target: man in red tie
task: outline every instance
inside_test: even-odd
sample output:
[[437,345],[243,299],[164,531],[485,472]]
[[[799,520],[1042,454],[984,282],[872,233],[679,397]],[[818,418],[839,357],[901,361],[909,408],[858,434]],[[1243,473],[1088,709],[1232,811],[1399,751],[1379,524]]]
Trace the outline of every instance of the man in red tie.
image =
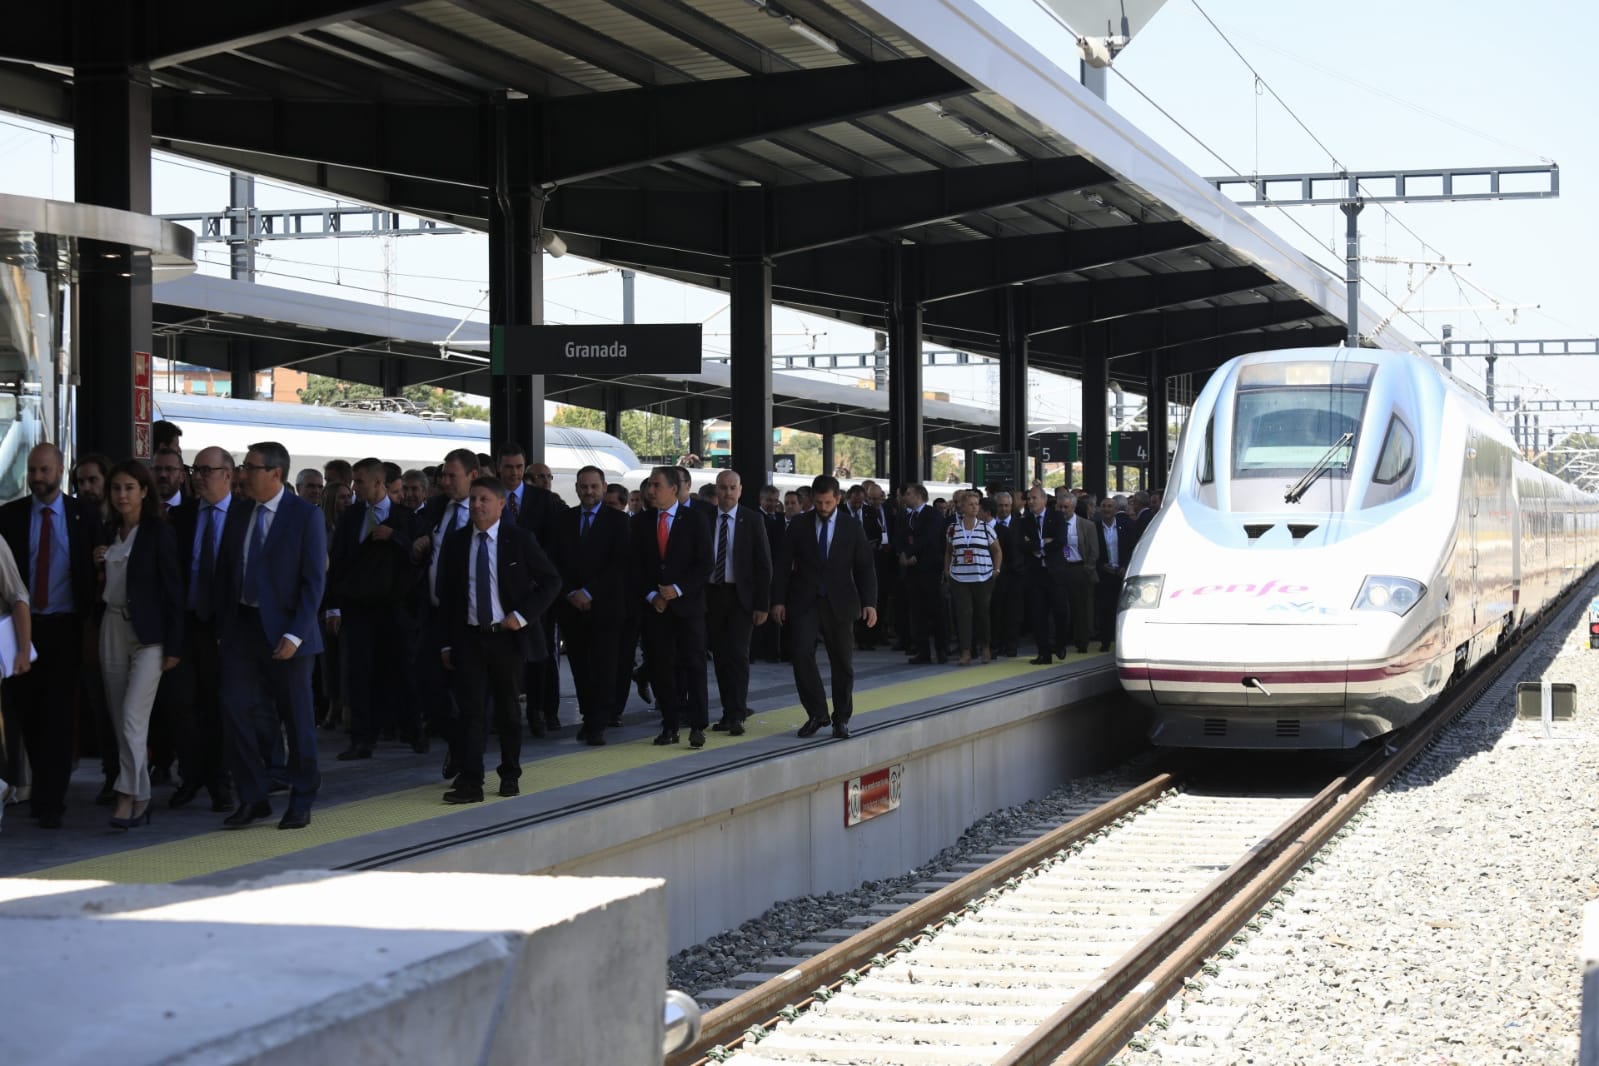
[[642,629],[646,658],[662,719],[662,731],[655,741],[658,746],[679,743],[679,724],[689,724],[691,746],[702,747],[708,722],[708,693],[706,673],[706,629],[704,587],[713,566],[710,527],[696,512],[679,504],[676,469],[663,466],[654,468],[644,488],[650,508],[634,517],[634,596],[643,601]]
[[[54,443],[34,446],[27,459],[29,496],[0,507],[0,528],[30,592],[31,637],[39,659],[5,680],[0,700],[7,710],[8,751],[19,754],[25,746],[34,773],[30,812],[43,828],[60,827],[71,766],[74,709],[69,695],[76,690],[88,611],[97,592],[91,554],[93,533],[79,501],[61,493],[64,459]],[[0,774],[16,782],[21,777],[14,771]]]

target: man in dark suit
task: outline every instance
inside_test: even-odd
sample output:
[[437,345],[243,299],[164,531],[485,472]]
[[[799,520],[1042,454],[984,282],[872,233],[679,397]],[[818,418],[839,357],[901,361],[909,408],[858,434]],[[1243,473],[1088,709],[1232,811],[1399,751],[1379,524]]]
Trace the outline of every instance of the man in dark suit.
[[349,746],[336,757],[342,761],[370,758],[378,737],[381,715],[392,714],[399,730],[419,755],[428,751],[427,735],[419,716],[420,704],[406,692],[393,656],[413,643],[412,625],[402,606],[415,574],[409,562],[411,514],[391,501],[387,489],[384,462],[371,456],[354,464],[351,501],[335,527],[330,548],[325,617],[329,632],[338,635],[351,718]]
[[1133,493],[1129,500],[1129,512],[1133,517],[1131,525],[1131,538],[1124,557],[1130,560],[1132,553],[1151,523],[1156,513],[1152,503],[1151,494],[1143,489]]
[[184,807],[204,788],[210,793],[212,810],[221,813],[234,809],[234,794],[226,767],[220,688],[220,665],[214,615],[217,565],[221,557],[222,536],[231,507],[248,505],[235,499],[231,491],[234,461],[230,453],[219,447],[206,447],[197,454],[191,471],[196,496],[167,514],[175,532],[185,608],[185,649],[179,664],[166,676],[172,678],[180,721],[179,765],[182,782],[169,799],[170,807]]
[[318,613],[326,582],[327,548],[324,520],[320,509],[285,490],[291,458],[277,441],[251,445],[244,463],[246,494],[229,509],[217,574],[215,612],[221,657],[221,686],[228,761],[241,805],[224,822],[225,828],[242,828],[271,814],[266,765],[253,720],[257,706],[273,706],[287,735],[290,800],[279,829],[305,828],[320,784],[311,683],[314,658],[323,649]]
[[[774,559],[785,533],[786,525],[783,513],[782,494],[775,486],[767,485],[762,488],[760,495],[760,507],[756,514],[768,543],[768,557]],[[751,644],[751,657],[777,663],[781,658],[780,628],[768,613],[765,622],[755,626]]]
[[1026,606],[1028,553],[1021,536],[1022,527],[1014,510],[1014,498],[1010,492],[1002,490],[994,493],[995,529],[1001,550],[1002,568],[997,578],[991,609],[991,619],[997,656],[1016,656],[1021,622]]
[[[890,640],[888,621],[898,618],[894,607],[901,599],[899,558],[895,547],[898,517],[904,512],[887,506],[884,489],[873,480],[863,482],[864,498],[862,525],[873,554],[878,590],[877,601],[878,613],[884,624],[866,629],[863,624],[856,625],[857,639],[864,636],[866,647],[872,648]],[[908,633],[901,630],[892,635],[898,645],[907,646]]]
[[[28,497],[0,506],[0,529],[30,593],[31,639],[39,658],[30,666],[20,662],[17,674],[4,680],[3,693],[11,758],[18,761],[25,746],[33,772],[30,812],[42,828],[60,828],[71,769],[74,713],[67,701],[76,689],[84,642],[84,627],[98,591],[92,553],[95,534],[93,519],[77,500],[62,493],[63,459],[58,446],[46,442],[33,447],[27,458]],[[10,778],[19,781],[22,775],[13,768]]]
[[[471,450],[463,448],[450,451],[436,473],[437,493],[411,518],[411,558],[419,573],[413,589],[413,610],[419,626],[413,672],[430,732],[450,740],[458,726],[449,679],[441,664],[440,649],[449,642],[449,633],[439,606],[437,585],[439,553],[446,535],[470,524],[468,497],[476,456]],[[448,751],[443,765],[443,777],[453,778],[457,770]]]
[[485,734],[491,716],[499,741],[499,796],[518,796],[522,731],[518,711],[518,688],[526,662],[546,653],[539,620],[555,600],[561,588],[559,573],[530,531],[502,520],[506,487],[496,478],[479,478],[470,489],[471,524],[447,535],[440,555],[438,588],[440,607],[451,637],[441,652],[441,661],[449,671],[461,721],[451,748],[457,772],[452,789],[443,796],[447,804],[483,801]]
[[772,557],[763,519],[754,510],[739,505],[742,490],[740,474],[731,470],[721,470],[715,479],[719,505],[712,517],[713,564],[706,592],[709,644],[714,663],[723,715],[712,729],[742,736],[749,710],[747,701],[752,630],[767,620],[772,580]]
[[900,531],[899,552],[904,586],[908,599],[909,650],[912,664],[946,663],[948,654],[948,618],[942,595],[943,563],[946,540],[947,519],[928,503],[927,489],[919,484],[907,484],[903,491],[908,513]]
[[1057,603],[1055,588],[1057,575],[1062,573],[1065,559],[1060,547],[1066,536],[1063,514],[1052,506],[1042,487],[1036,484],[1027,491],[1027,511],[1018,519],[1025,567],[1027,613],[1037,647],[1037,655],[1031,662],[1036,665],[1051,664],[1055,641],[1065,641],[1069,630],[1064,599]]
[[[837,479],[823,474],[813,481],[813,510],[791,524],[774,568],[772,614],[782,623],[792,626],[792,655],[796,687],[808,718],[796,735],[809,738],[831,721],[833,737],[848,740],[853,696],[853,624],[858,617],[870,628],[877,622],[875,567],[862,525],[839,512],[840,493]],[[832,682],[833,709],[830,717],[814,650],[819,632],[828,655]]]
[[[556,616],[551,613],[541,620],[540,630],[545,644],[545,655],[529,662],[526,669],[526,712],[529,729],[534,736],[543,737],[547,731],[559,728],[559,673],[556,655]],[[544,549],[553,543],[557,526],[568,507],[552,489],[552,472],[546,463],[536,462],[527,465],[525,478],[518,474],[521,494],[513,521],[517,525],[532,532]],[[508,441],[500,446],[501,477],[515,470],[517,459],[523,455],[520,445]],[[507,480],[508,498],[512,483]]]
[[[625,512],[606,504],[604,474],[597,466],[586,466],[578,471],[575,487],[579,505],[563,512],[556,521],[552,551],[562,579],[561,597],[554,612],[562,627],[582,721],[576,738],[591,745],[604,745],[604,731],[619,711],[614,680],[618,665],[617,645],[621,639],[631,543],[630,527]],[[626,667],[631,673],[631,653]]]
[[645,601],[642,623],[646,665],[653,681],[656,704],[661,713],[662,730],[655,740],[657,746],[679,743],[679,724],[689,724],[691,746],[703,747],[708,719],[708,696],[705,667],[706,650],[705,585],[713,564],[709,524],[679,503],[676,467],[655,466],[646,484],[646,498],[651,507],[633,518],[634,596]]

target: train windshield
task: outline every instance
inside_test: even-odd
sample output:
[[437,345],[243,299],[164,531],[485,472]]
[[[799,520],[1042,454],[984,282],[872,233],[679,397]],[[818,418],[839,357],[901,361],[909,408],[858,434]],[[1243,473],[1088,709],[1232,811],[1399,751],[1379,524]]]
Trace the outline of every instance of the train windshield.
[[1321,462],[1324,477],[1346,477],[1359,442],[1359,431],[1375,365],[1351,362],[1321,363],[1269,363],[1243,367],[1238,378],[1234,419],[1232,470],[1233,477],[1300,477]]

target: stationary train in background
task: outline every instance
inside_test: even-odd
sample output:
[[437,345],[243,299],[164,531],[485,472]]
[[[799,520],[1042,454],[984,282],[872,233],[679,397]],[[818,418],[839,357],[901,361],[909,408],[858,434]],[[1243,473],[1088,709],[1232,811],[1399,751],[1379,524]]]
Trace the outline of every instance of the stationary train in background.
[[1193,406],[1168,481],[1163,506],[1130,559],[1115,643],[1121,684],[1152,710],[1152,740],[1163,747],[1346,749],[1401,727],[1419,715],[1447,685],[1501,647],[1599,559],[1599,500],[1523,460],[1507,430],[1477,397],[1422,357],[1400,352],[1341,348],[1288,350],[1238,357],[1215,372]]
[[[372,455],[410,469],[439,464],[446,452],[462,446],[477,452],[492,452],[488,422],[468,420],[452,421],[425,419],[409,414],[160,393],[156,398],[156,417],[174,422],[184,430],[184,447],[190,459],[199,447],[221,446],[241,460],[251,443],[265,439],[281,442],[291,455],[294,470],[310,467],[319,469],[332,457],[353,461]],[[607,480],[616,481],[639,465],[636,454],[619,439],[597,430],[546,425],[545,459],[571,502],[569,487],[579,467],[592,464],[606,471]]]

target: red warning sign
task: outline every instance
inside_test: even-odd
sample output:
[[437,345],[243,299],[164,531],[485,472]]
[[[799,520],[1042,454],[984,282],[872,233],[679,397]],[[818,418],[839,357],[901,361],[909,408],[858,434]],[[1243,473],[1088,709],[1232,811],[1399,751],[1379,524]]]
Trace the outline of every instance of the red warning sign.
[[845,826],[851,827],[899,808],[901,801],[901,784],[904,770],[903,763],[890,766],[845,781]]

